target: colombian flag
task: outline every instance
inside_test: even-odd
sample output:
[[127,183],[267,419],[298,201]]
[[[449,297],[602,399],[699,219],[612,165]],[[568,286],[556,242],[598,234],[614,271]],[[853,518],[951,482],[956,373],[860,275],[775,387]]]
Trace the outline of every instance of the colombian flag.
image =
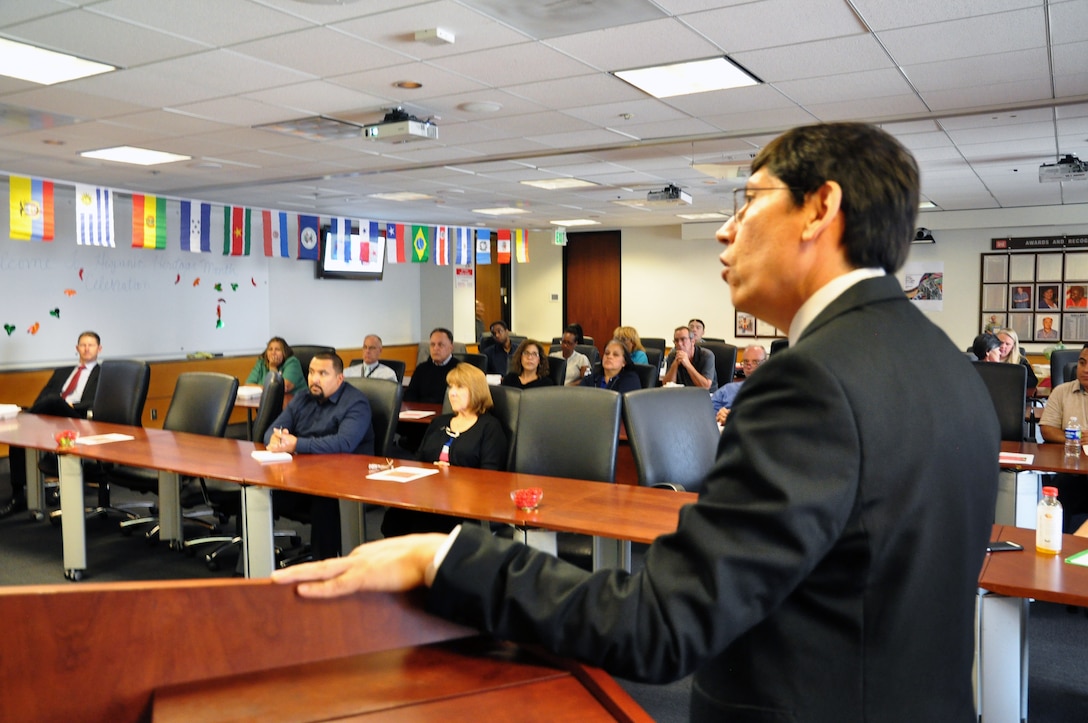
[[54,221],[53,182],[39,179],[11,176],[9,180],[10,224],[10,238],[14,240],[29,240],[52,241],[54,237]]
[[132,199],[132,246],[136,248],[157,249],[165,249],[167,240],[166,217],[166,198],[133,194]]
[[412,226],[412,239],[411,243],[412,251],[412,261],[418,263],[424,263],[429,261],[432,242],[431,238],[432,234],[429,226]]

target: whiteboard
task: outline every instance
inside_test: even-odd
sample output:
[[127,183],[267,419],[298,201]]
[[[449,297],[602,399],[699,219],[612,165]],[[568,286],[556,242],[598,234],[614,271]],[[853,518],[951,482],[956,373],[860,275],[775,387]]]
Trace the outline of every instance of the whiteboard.
[[[159,250],[131,248],[131,197],[115,192],[116,248],[80,247],[75,242],[74,187],[57,184],[55,191],[55,241],[47,242],[9,240],[8,203],[0,205],[0,369],[39,367],[73,362],[77,337],[83,330],[95,330],[102,337],[103,358],[134,357],[144,359],[178,358],[199,351],[229,355],[262,350],[269,336],[269,263],[300,263],[289,259],[265,259],[258,233],[248,257],[223,256],[213,241],[213,253],[195,254],[180,249],[180,204],[176,201],[167,202],[167,249]],[[0,192],[8,195],[6,178]]]

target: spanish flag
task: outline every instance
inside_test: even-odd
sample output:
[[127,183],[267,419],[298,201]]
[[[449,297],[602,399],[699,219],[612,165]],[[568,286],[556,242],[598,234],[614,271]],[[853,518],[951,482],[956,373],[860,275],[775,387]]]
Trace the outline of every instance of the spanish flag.
[[167,241],[166,214],[166,198],[133,194],[132,199],[132,246],[136,248],[155,249],[165,249]]
[[10,238],[14,240],[29,240],[52,241],[54,237],[54,221],[53,182],[39,179],[11,176],[9,180],[10,222]]

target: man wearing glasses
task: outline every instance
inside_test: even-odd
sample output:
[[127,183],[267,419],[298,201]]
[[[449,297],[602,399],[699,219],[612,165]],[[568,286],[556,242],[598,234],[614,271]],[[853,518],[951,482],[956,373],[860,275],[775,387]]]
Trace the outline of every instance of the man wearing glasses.
[[[719,425],[724,424],[730,412],[734,400],[744,381],[744,380],[724,384],[712,396],[712,402],[716,415],[716,420]],[[742,364],[746,380],[765,360],[768,354],[761,345],[750,345],[744,349]]]
[[[692,672],[691,721],[976,722],[972,685],[976,592],[996,503],[1000,431],[987,390],[964,354],[906,298],[895,275],[907,258],[915,231],[920,191],[917,163],[896,139],[877,127],[856,123],[830,123],[791,129],[759,151],[737,212],[716,234],[725,248],[720,257],[734,307],[789,332],[790,349],[770,357],[739,394],[699,498],[680,512],[676,532],[655,539],[640,571],[586,571],[474,525],[447,535],[407,537],[361,545],[349,557],[274,572],[275,582],[306,582],[297,589],[305,597],[343,596],[362,589],[391,591],[429,585],[428,610],[503,638],[531,642],[629,678],[662,683]],[[917,379],[917,350],[924,353],[931,385]]]
[[662,380],[663,384],[675,383],[685,386],[700,387],[714,393],[718,388],[718,381],[716,377],[714,353],[707,349],[696,345],[688,326],[679,326],[674,331],[674,347],[667,359],[666,373]]

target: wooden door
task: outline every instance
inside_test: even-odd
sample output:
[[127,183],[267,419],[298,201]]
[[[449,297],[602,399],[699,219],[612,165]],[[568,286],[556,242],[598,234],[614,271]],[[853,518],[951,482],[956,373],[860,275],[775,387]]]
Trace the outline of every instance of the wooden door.
[[484,332],[488,331],[491,323],[500,319],[507,321],[503,301],[501,274],[501,266],[496,263],[476,265],[475,298],[483,303],[485,309],[484,316]]
[[568,243],[563,252],[563,273],[564,325],[576,322],[581,324],[585,335],[592,337],[599,351],[610,338],[613,331],[620,323],[620,270],[621,236],[620,231],[601,231],[572,233],[568,234]]

